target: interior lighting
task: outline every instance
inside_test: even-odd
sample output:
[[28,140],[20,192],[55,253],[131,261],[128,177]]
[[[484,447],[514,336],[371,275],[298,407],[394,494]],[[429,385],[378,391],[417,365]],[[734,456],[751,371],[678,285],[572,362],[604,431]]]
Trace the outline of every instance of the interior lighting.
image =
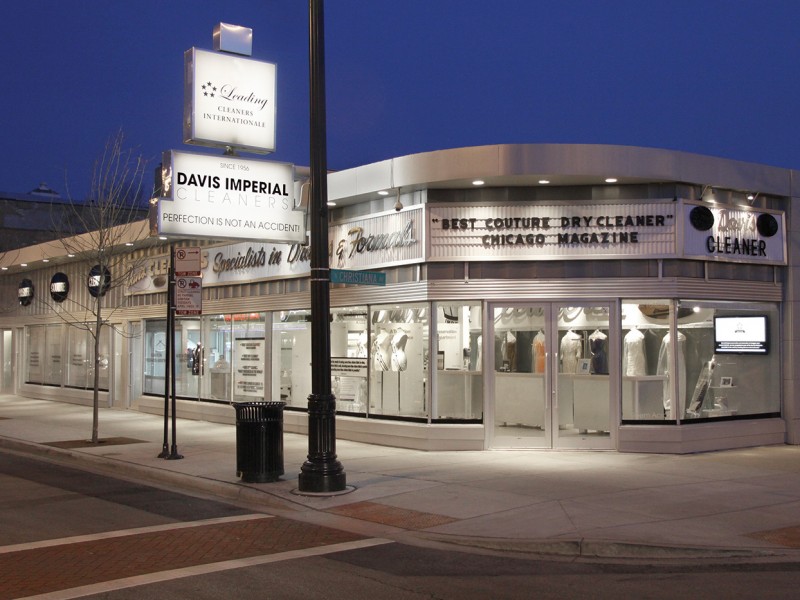
[[540,184],[545,185],[550,184],[550,180],[545,179],[541,179],[537,182]]
[[485,184],[485,181],[483,180],[477,179],[473,181],[472,180],[472,184],[476,186],[481,186]]
[[605,183],[609,183],[609,184],[618,182],[618,179],[616,178],[610,177],[605,179]]

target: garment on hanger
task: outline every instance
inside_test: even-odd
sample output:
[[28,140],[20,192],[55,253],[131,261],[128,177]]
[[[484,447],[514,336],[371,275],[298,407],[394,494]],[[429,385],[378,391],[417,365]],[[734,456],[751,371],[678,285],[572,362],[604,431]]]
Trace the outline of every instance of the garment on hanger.
[[561,366],[561,372],[566,373],[574,373],[577,371],[578,361],[583,356],[582,339],[578,334],[569,329],[562,339],[560,344]]
[[595,374],[608,374],[607,339],[606,334],[599,330],[595,330],[589,337],[589,347],[591,355],[591,372]]
[[513,333],[509,331],[506,335],[506,354],[509,366],[509,371],[516,371],[516,337]]
[[[668,375],[664,383],[663,404],[666,415],[671,418],[677,416],[670,411],[673,407],[673,381],[674,373],[671,373],[669,367],[669,358],[671,350],[671,344],[670,335],[668,332],[663,338],[659,352],[657,374],[662,375]],[[677,361],[679,398],[680,402],[677,408],[679,410],[685,406],[686,390],[686,373],[685,354],[686,336],[679,331],[677,336],[678,342],[678,352]]]
[[644,340],[644,336],[638,328],[634,327],[625,336],[623,340],[623,356],[622,363],[624,376],[642,376],[646,375],[646,358]]
[[540,330],[534,337],[532,342],[533,370],[534,373],[542,373],[545,371],[546,359],[545,334]]

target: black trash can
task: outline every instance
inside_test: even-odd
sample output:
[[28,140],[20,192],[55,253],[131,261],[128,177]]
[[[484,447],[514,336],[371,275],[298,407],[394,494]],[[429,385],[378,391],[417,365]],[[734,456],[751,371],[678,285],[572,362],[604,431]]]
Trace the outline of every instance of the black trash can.
[[236,434],[237,474],[244,482],[259,483],[277,481],[280,476],[284,474],[283,443],[283,410],[285,402],[244,402],[233,404],[236,411]]

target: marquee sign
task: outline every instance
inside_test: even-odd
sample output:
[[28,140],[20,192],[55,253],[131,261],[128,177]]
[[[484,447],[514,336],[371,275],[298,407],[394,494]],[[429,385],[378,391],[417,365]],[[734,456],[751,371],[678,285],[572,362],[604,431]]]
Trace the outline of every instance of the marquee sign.
[[676,256],[676,202],[668,201],[637,200],[622,202],[596,203],[540,203],[492,205],[431,205],[428,211],[430,260],[536,260]]
[[269,153],[275,151],[276,111],[276,65],[245,57],[191,48],[185,55],[184,143],[211,146],[228,146],[256,153]]
[[158,201],[157,233],[205,239],[245,239],[288,243],[305,241],[305,216],[303,212],[294,210],[294,168],[290,164],[267,161],[248,160],[226,156],[218,156],[171,151],[164,154],[162,173],[164,198]]

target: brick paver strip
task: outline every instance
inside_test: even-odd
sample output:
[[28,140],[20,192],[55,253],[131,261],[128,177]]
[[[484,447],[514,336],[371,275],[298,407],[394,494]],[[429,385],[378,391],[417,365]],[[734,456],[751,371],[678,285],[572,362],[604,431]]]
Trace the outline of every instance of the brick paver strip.
[[140,575],[193,566],[365,539],[361,536],[338,530],[276,517],[236,522],[208,525],[67,544],[0,554],[0,600],[7,600]]
[[363,501],[332,508],[327,511],[335,514],[383,524],[410,530],[417,530],[452,523],[459,520],[448,516],[400,508],[378,503]]

